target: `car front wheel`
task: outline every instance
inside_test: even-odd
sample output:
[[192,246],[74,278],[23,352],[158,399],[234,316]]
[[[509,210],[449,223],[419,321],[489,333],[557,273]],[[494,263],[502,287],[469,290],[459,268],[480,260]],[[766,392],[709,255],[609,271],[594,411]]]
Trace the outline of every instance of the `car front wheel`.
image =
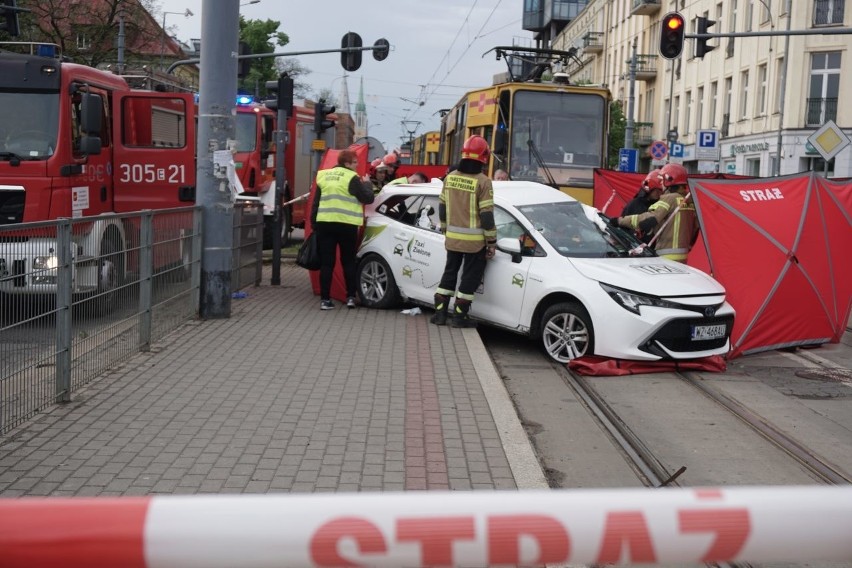
[[362,305],[375,308],[389,308],[398,304],[400,300],[400,294],[388,264],[384,259],[376,255],[368,255],[361,260],[358,267],[358,289]]
[[543,348],[551,358],[561,363],[566,363],[576,358],[594,353],[594,335],[590,315],[580,304],[572,303],[559,303],[549,307],[544,314],[541,327],[541,339]]

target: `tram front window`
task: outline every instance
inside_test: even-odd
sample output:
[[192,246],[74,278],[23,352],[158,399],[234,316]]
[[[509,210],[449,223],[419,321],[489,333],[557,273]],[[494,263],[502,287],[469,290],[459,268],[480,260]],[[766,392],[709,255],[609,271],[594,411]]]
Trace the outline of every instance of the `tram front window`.
[[561,184],[591,184],[594,167],[604,167],[605,99],[595,94],[533,91],[518,91],[514,97],[514,106],[511,122],[511,141],[510,172],[512,179],[526,179],[544,182],[548,180],[541,163],[548,169],[555,180]]

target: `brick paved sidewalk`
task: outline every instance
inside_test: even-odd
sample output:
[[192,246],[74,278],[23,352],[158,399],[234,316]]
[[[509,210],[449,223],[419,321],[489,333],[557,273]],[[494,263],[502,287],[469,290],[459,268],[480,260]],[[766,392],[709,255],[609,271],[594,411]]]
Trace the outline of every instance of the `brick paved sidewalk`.
[[[249,288],[247,299],[234,300],[231,319],[192,322],[76,394],[71,403],[51,409],[0,440],[0,497],[31,495],[66,496],[347,491],[487,488],[512,489],[518,485],[511,466],[500,435],[513,428],[518,441],[518,420],[499,430],[466,344],[474,331],[430,326],[426,315],[406,316],[395,310],[343,309],[323,312],[311,291],[307,273],[291,264],[282,265],[282,286]],[[520,457],[523,467],[539,468],[530,452]]]

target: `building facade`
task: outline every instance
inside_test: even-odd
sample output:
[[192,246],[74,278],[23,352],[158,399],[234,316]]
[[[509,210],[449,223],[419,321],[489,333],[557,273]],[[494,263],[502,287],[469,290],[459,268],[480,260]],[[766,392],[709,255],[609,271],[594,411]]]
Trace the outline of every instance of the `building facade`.
[[[655,140],[665,140],[676,132],[680,156],[669,158],[683,163],[690,172],[713,171],[762,176],[790,174],[805,170],[827,171],[831,177],[852,177],[852,145],[842,150],[827,164],[807,139],[831,119],[847,137],[852,138],[852,109],[837,103],[852,87],[852,40],[849,35],[831,34],[832,29],[850,27],[850,17],[843,0],[697,0],[688,4],[683,0],[591,0],[582,12],[552,41],[553,49],[576,49],[580,60],[568,69],[572,82],[608,85],[615,99],[622,101],[626,116],[631,112],[635,123],[634,146],[640,149],[642,169],[647,170],[653,163],[645,150]],[[669,11],[679,11],[686,20],[686,34],[696,33],[696,18],[705,17],[717,22],[707,33],[777,32],[789,30],[816,30],[820,35],[765,36],[714,38],[707,43],[717,46],[702,58],[693,57],[695,40],[687,38],[681,58],[670,61],[658,56],[660,20]],[[707,160],[706,148],[699,146],[698,131],[716,131],[720,150],[719,160]],[[630,73],[634,44],[636,49],[636,71]],[[634,87],[631,105],[631,74]]]

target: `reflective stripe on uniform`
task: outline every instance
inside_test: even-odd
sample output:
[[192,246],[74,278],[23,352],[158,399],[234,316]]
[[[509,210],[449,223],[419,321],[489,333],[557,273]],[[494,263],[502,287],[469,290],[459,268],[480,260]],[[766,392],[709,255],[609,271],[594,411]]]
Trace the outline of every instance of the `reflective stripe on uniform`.
[[473,302],[475,299],[475,295],[471,294],[466,294],[459,292],[457,292],[455,297]]

